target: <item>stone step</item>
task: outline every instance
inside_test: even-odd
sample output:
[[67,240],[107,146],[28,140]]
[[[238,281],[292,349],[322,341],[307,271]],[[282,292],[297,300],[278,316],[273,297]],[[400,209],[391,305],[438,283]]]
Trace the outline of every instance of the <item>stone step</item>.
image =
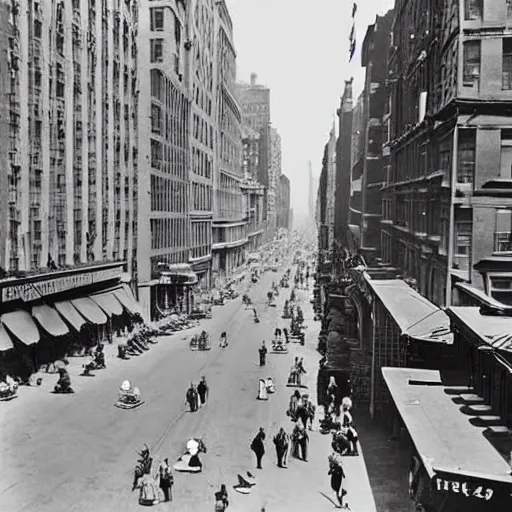
[[481,415],[492,415],[492,407],[488,405],[482,404],[476,404],[474,405],[469,405],[468,404],[467,409],[470,414]]
[[495,436],[502,436],[504,437],[512,435],[512,430],[507,427],[503,425],[499,425],[495,426],[491,426],[486,429],[486,434],[492,435]]
[[479,423],[479,424],[487,426],[491,426],[492,423],[496,426],[500,425],[503,423],[503,419],[499,416],[495,415],[491,415],[487,416],[478,416],[473,419]]
[[484,404],[485,400],[481,397],[475,394],[461,394],[459,395],[462,400],[467,404]]

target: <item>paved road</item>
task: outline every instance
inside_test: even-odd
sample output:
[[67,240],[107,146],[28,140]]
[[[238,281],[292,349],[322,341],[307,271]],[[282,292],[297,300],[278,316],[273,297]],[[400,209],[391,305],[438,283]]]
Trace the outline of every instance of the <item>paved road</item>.
[[[263,318],[261,324],[253,324],[251,311],[245,311],[239,299],[214,310],[214,319],[202,322],[215,342],[223,330],[228,331],[229,347],[223,350],[214,343],[210,352],[191,352],[188,346],[189,332],[163,339],[147,353],[130,361],[108,360],[109,368],[92,379],[72,378],[77,394],[69,396],[53,395],[47,392],[55,379],[48,377],[42,388],[24,388],[17,400],[3,404],[0,420],[0,512],[88,512],[145,510],[137,504],[137,492],[131,492],[132,470],[137,457],[135,451],[147,442],[155,455],[175,460],[182,452],[186,440],[191,436],[203,436],[209,452],[203,456],[204,472],[197,475],[175,474],[174,501],[153,507],[155,511],[211,512],[214,506],[213,494],[223,482],[228,486],[231,502],[230,511],[260,511],[262,506],[269,512],[333,510],[327,473],[328,437],[312,432],[310,463],[290,460],[289,469],[278,469],[270,440],[281,425],[291,432],[293,425],[285,415],[291,389],[285,387],[288,371],[295,355],[304,355],[307,369],[316,370],[318,357],[314,349],[318,325],[309,320],[309,342],[305,348],[293,343],[289,355],[269,355],[267,368],[258,367],[258,348],[262,339],[270,340],[275,327],[287,325],[280,318],[287,289],[280,295],[277,308],[265,308],[263,302],[271,281],[281,274],[267,273],[251,293]],[[206,408],[196,413],[185,412],[185,392],[191,380],[196,381],[205,374],[210,387],[210,399]],[[141,389],[145,405],[137,410],[125,411],[113,407],[120,382],[127,378]],[[255,462],[249,444],[261,425],[267,430],[267,450],[262,471],[254,470]],[[232,490],[237,474],[248,469],[257,474],[257,484],[250,496],[241,495]],[[258,378],[274,377],[278,392],[265,402],[256,401]],[[367,488],[354,480],[352,496],[362,504]],[[355,512],[373,512],[372,504],[354,508]],[[310,308],[305,300],[306,319],[310,316]]]

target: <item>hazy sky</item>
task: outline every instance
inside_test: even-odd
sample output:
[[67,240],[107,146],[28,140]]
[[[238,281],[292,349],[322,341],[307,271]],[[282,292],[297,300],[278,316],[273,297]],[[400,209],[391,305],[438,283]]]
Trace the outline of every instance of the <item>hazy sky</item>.
[[311,160],[315,177],[320,174],[323,152],[344,87],[344,81],[353,76],[356,96],[361,92],[365,71],[360,65],[360,49],[368,25],[374,23],[376,14],[383,14],[394,5],[394,0],[357,0],[356,29],[357,49],[352,61],[348,63],[352,0],[226,0],[233,21],[238,67],[238,79],[249,82],[251,72],[258,73],[258,82],[271,88],[271,110],[272,124],[280,133],[282,138],[283,172],[291,179],[292,203],[295,219],[307,211],[307,162]]

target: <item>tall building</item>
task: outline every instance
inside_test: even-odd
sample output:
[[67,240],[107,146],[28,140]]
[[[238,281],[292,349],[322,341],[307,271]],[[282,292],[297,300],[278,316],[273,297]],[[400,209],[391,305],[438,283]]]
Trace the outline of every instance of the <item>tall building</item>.
[[260,159],[260,133],[243,124],[242,129],[242,169],[244,178],[241,184],[246,215],[248,243],[248,249],[253,250],[257,249],[261,244],[263,240],[264,228],[264,187],[258,182]]
[[[512,21],[510,2],[501,0],[473,1],[409,1],[407,10],[402,10],[403,0],[397,2],[390,59],[391,105],[391,145],[392,165],[383,206],[391,248],[385,258],[402,269],[404,274],[416,279],[422,294],[439,305],[464,302],[484,292],[498,300],[512,303],[512,280],[510,255],[511,243],[512,195],[510,188],[512,153],[511,113],[509,106],[512,96],[512,38],[509,27]],[[496,31],[495,26],[508,27]]]
[[316,191],[314,188],[314,181],[311,161],[308,161],[308,221],[313,222],[315,215],[315,207]]
[[335,202],[336,180],[336,134],[335,125],[333,124],[326,147],[326,153],[323,164],[323,169],[326,168],[326,175],[325,179],[326,191],[325,221],[327,241],[326,241],[328,250],[332,247],[334,240],[335,218]]
[[210,273],[212,253],[213,184],[216,169],[215,142],[217,120],[215,83],[217,50],[215,46],[215,25],[216,7],[211,0],[194,0],[189,4],[190,8],[189,29],[187,45],[190,49],[190,83],[192,104],[191,109],[191,132],[190,215],[191,219],[190,232],[190,262],[194,271],[198,274],[200,288],[207,289],[211,279]]
[[233,30],[231,18],[224,0],[216,1],[215,32],[216,54],[216,78],[215,82],[217,143],[214,182],[213,253],[212,271],[221,277],[231,278],[239,266],[244,262],[247,240],[247,231],[246,210],[243,205],[241,183],[243,179],[242,158],[242,134],[241,130],[242,120],[240,108],[235,95],[236,71],[236,54],[233,39]]
[[6,49],[8,72],[2,74],[4,108],[8,109],[10,121],[3,134],[9,161],[3,178],[9,184],[1,190],[7,192],[9,208],[4,210],[1,246],[4,250],[2,257],[5,270],[27,270],[45,267],[69,266],[105,260],[133,260],[133,205],[136,169],[132,153],[137,151],[136,108],[137,43],[136,39],[137,7],[123,3],[117,8],[108,9],[91,2],[38,1],[30,2],[1,2],[11,13],[6,17],[2,16],[2,37],[9,33]]
[[382,187],[385,182],[389,157],[382,152],[383,119],[386,112],[387,100],[388,67],[387,62],[391,27],[393,19],[393,10],[382,16],[377,16],[375,23],[368,27],[361,49],[361,65],[365,68],[365,79],[363,91],[353,120],[355,133],[357,140],[357,152],[353,161],[353,180],[358,182],[359,194],[355,193],[356,199],[353,209],[358,212],[351,224],[357,226],[355,231],[358,244],[368,260],[379,256],[381,241],[381,211]]
[[336,151],[337,155],[336,162],[335,217],[335,241],[345,247],[351,247],[352,238],[349,234],[350,193],[351,179],[351,149],[353,105],[352,102],[352,88],[353,80],[345,81],[345,88],[337,114],[339,119],[337,144]]
[[267,213],[268,225],[270,229],[270,233],[274,233],[277,223],[277,217],[278,213],[276,201],[277,197],[277,193],[282,172],[282,163],[281,138],[276,128],[270,127],[270,149],[269,154],[270,158],[268,168],[267,202]]
[[290,194],[291,196],[290,182],[289,178],[285,174],[281,174],[279,181],[278,191],[277,196],[278,199],[277,204],[277,228],[283,228],[290,229]]
[[140,300],[147,318],[152,318],[160,312],[173,306],[185,312],[191,303],[190,287],[196,280],[188,267],[189,249],[191,243],[189,214],[190,204],[188,191],[190,150],[189,52],[187,48],[187,27],[189,15],[182,3],[169,0],[153,4],[142,1],[139,17],[140,67],[138,93],[139,116],[138,120],[139,140],[138,165],[138,241],[137,276]]
[[[263,216],[265,236],[273,237],[272,222],[268,215],[270,166],[272,159],[271,157],[272,137],[270,103],[270,92],[269,88],[257,83],[257,76],[254,72],[250,78],[250,83],[239,82],[237,85],[238,96],[242,111],[242,118],[243,126],[253,131],[246,131],[249,136],[245,138],[246,144],[251,140],[250,144],[253,148],[257,144],[259,152],[258,161],[258,173],[256,179],[264,188],[263,205]],[[258,133],[257,139],[253,134]]]
[[[124,2],[84,0],[0,0],[0,196],[0,304],[2,328],[23,343],[13,349],[20,356],[22,344],[33,345],[39,341],[41,332],[51,338],[73,331],[73,336],[98,341],[110,336],[110,317],[124,313],[119,301],[132,313],[141,313],[130,288],[122,283],[128,281],[125,269],[137,277],[138,111],[138,2]],[[37,369],[41,361],[32,359],[30,371]],[[39,355],[45,350],[38,346]]]

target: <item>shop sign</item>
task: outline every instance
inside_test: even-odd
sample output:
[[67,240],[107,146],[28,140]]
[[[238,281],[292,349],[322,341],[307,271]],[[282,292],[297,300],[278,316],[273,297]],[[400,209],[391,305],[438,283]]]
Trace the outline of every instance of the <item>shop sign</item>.
[[97,270],[92,270],[82,273],[74,274],[37,281],[28,282],[17,285],[12,285],[2,288],[2,301],[7,302],[21,299],[25,302],[33,301],[43,297],[68,291],[73,289],[91,285],[97,283],[116,279],[120,279],[123,270],[120,265],[119,267]]
[[461,480],[449,479],[435,477],[434,482],[436,490],[442,492],[447,492],[462,495],[466,497],[472,497],[488,501],[493,497],[494,493],[493,489],[484,485],[481,485],[477,482],[473,482]]

